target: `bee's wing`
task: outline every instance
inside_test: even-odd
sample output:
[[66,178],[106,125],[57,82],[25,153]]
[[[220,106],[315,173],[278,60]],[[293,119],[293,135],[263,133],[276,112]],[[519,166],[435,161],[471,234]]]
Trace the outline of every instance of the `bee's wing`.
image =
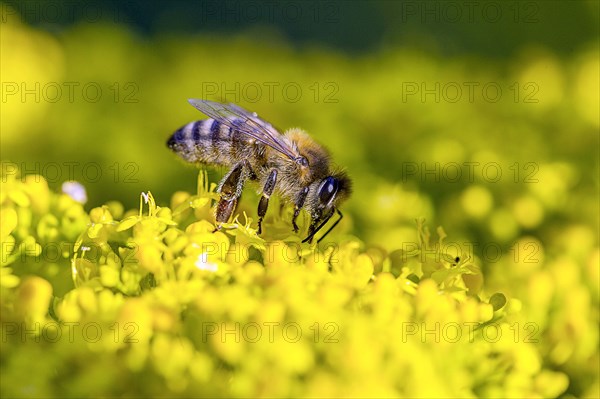
[[267,122],[259,118],[256,113],[252,113],[234,104],[224,104],[207,100],[195,99],[188,99],[189,103],[202,112],[211,118],[255,139],[283,154],[293,160],[300,156],[297,149],[293,148],[285,141],[280,133]]

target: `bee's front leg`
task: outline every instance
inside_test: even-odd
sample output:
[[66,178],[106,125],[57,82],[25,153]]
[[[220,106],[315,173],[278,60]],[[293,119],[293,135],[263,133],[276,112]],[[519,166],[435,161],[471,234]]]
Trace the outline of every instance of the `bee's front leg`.
[[311,245],[314,236],[317,232],[319,229],[319,224],[320,216],[318,217],[313,216],[308,230],[307,237],[301,242],[303,243],[307,242]]
[[257,212],[259,217],[258,222],[258,234],[261,234],[262,230],[261,225],[264,217],[268,208],[269,199],[272,194],[274,190],[277,179],[277,169],[272,169],[268,177],[265,184],[263,190],[262,196],[259,203]]
[[244,183],[247,176],[247,172],[245,169],[246,162],[240,162],[233,167],[223,179],[219,186],[217,191],[220,193],[220,199],[216,208],[216,214],[217,230],[220,229],[222,223],[228,222],[232,214],[235,210],[237,206],[238,200],[241,195]]
[[321,242],[333,229],[340,221],[343,217],[343,215],[338,209],[332,208],[329,213],[324,216],[322,215],[322,211],[319,211],[314,214],[311,224],[309,228],[308,236],[301,242],[306,243],[306,242],[311,243],[316,233],[322,229],[325,225],[331,218],[336,211],[340,217],[317,241],[317,243]]
[[300,193],[295,203],[293,219],[292,217],[292,223],[294,231],[296,234],[298,232],[299,228],[296,223],[296,220],[299,215],[300,211],[304,205],[305,200],[309,191],[309,187],[305,187]]

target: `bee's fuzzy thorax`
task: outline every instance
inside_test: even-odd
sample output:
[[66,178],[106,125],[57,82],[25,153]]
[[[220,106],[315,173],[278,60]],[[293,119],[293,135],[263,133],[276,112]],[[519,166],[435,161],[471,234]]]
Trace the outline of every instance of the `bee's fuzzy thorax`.
[[308,160],[310,171],[310,178],[312,179],[325,177],[329,171],[329,152],[322,146],[316,142],[303,130],[299,128],[289,128],[284,134],[285,137],[296,146],[300,154]]

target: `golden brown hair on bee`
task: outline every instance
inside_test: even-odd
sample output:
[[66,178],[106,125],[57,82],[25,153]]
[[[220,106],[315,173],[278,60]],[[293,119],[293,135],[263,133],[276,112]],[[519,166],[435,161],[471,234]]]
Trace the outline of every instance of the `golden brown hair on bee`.
[[329,168],[329,161],[330,157],[328,151],[323,147],[317,143],[303,130],[299,128],[291,128],[284,133],[284,137],[297,146],[299,153],[307,159],[309,167],[301,169],[302,181],[307,182],[324,177],[327,175]]

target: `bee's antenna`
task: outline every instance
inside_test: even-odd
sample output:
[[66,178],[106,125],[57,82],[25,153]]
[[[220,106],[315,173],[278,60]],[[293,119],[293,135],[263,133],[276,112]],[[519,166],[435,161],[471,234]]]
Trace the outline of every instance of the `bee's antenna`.
[[336,209],[337,213],[338,213],[339,217],[336,221],[325,233],[317,242],[318,243],[319,243],[333,230],[342,219],[343,217],[343,215],[339,209]]
[[[302,243],[309,242],[311,241],[319,230],[324,227],[324,226],[330,219],[333,215],[333,211],[314,231],[314,232],[307,237],[302,241]],[[343,215],[339,209],[335,209],[339,216],[339,219],[324,233],[322,237],[317,240],[317,243],[320,243],[336,226],[341,220],[343,217]]]

